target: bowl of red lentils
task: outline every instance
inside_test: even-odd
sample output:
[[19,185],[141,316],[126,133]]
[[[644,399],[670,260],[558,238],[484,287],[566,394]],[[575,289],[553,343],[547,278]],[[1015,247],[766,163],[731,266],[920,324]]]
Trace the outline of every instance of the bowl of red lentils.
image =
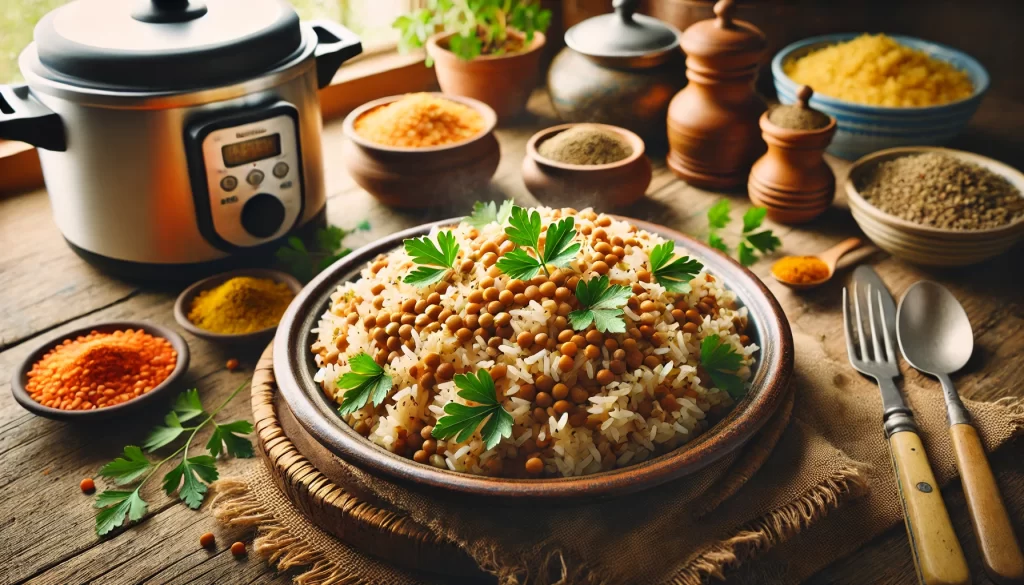
[[58,420],[77,421],[95,420],[124,415],[162,403],[174,395],[172,390],[188,369],[189,351],[185,340],[177,333],[165,327],[146,322],[130,321],[116,321],[89,326],[63,333],[44,342],[28,355],[17,369],[12,381],[12,391],[18,403],[35,414]]

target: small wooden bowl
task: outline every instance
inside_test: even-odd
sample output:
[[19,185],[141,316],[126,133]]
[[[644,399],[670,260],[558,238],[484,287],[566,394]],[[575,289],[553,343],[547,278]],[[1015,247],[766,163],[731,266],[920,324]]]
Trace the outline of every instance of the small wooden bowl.
[[[166,327],[143,321],[112,321],[83,327],[49,338],[26,356],[16,370],[11,383],[12,394],[19,404],[34,414],[56,420],[86,423],[137,413],[144,409],[154,408],[168,402],[174,395],[171,391],[188,370],[190,355],[188,345],[182,336]],[[94,331],[106,333],[126,329],[142,330],[151,335],[168,340],[177,352],[177,360],[174,370],[163,382],[148,392],[121,404],[92,410],[65,410],[49,407],[35,401],[27,391],[28,374],[32,367],[43,355],[66,339],[73,339]]]
[[435,93],[439,97],[471,107],[484,118],[485,131],[468,140],[448,145],[420,148],[394,147],[370,142],[355,132],[354,123],[358,118],[370,111],[401,99],[403,95],[390,96],[369,102],[352,111],[343,121],[343,131],[348,140],[343,148],[342,159],[355,182],[386,205],[399,208],[418,209],[476,199],[480,190],[486,187],[497,169],[500,159],[500,146],[492,133],[498,120],[494,110],[482,102],[471,98]]
[[637,134],[620,127],[602,124],[588,124],[620,135],[634,150],[630,156],[620,161],[599,165],[582,165],[563,163],[541,156],[538,151],[540,144],[560,133],[579,125],[570,123],[551,127],[534,134],[527,144],[527,151],[522,164],[523,180],[528,190],[542,203],[549,206],[603,209],[628,206],[643,197],[651,181],[653,167],[645,155],[645,144]]
[[236,277],[250,277],[267,279],[286,284],[293,293],[297,295],[302,290],[302,284],[289,274],[280,271],[268,269],[241,269],[215,275],[199,281],[189,286],[178,296],[174,306],[174,315],[177,322],[182,328],[197,337],[218,343],[245,344],[269,340],[276,329],[276,325],[253,332],[240,334],[228,334],[218,333],[200,328],[189,320],[188,316],[194,299],[201,292],[215,288],[230,279]]

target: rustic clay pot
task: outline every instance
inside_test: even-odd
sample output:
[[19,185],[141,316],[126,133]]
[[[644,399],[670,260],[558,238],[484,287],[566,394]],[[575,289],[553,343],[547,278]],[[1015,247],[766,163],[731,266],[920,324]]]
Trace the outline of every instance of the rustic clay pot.
[[[824,128],[812,130],[800,130],[784,128],[771,122],[766,111],[761,117],[759,123],[768,150],[752,167],[748,181],[748,193],[752,201],[767,208],[769,218],[781,223],[803,223],[813,219],[825,211],[834,198],[835,176],[823,157],[824,151],[829,145],[836,130],[836,120],[830,117],[829,124]],[[809,108],[808,101],[813,93],[809,87],[805,86],[799,90],[797,107]]]
[[732,189],[745,183],[751,163],[765,150],[758,129],[758,118],[766,109],[764,102],[754,91],[754,83],[765,46],[765,36],[752,24],[732,19],[733,0],[720,0],[715,6],[716,19],[698,22],[684,32],[681,43],[686,54],[687,76],[690,83],[672,99],[668,114],[668,137],[671,150],[666,163],[676,175],[691,185],[711,189]]
[[598,165],[581,165],[562,163],[541,156],[537,150],[540,144],[558,134],[577,125],[565,124],[545,129],[535,134],[527,143],[527,151],[522,163],[522,176],[527,189],[543,204],[555,207],[595,208],[599,210],[630,205],[644,196],[652,176],[652,165],[645,155],[644,141],[637,135],[625,129],[603,124],[592,125],[619,134],[632,148],[633,152],[629,157],[613,163]]
[[455,144],[423,148],[407,148],[386,146],[370,142],[358,135],[354,129],[354,121],[369,111],[400,99],[402,95],[386,97],[366,103],[349,114],[343,122],[343,131],[348,140],[343,148],[342,158],[350,174],[357,184],[387,205],[398,208],[421,209],[437,205],[475,200],[494,174],[500,161],[500,147],[492,132],[498,120],[495,112],[487,105],[471,98],[437,94],[441,97],[459,102],[473,108],[482,115],[485,121],[485,130],[477,137]]
[[522,112],[532,91],[538,83],[541,52],[546,40],[544,33],[536,32],[533,40],[524,51],[501,55],[482,55],[469,61],[463,60],[447,49],[447,42],[452,33],[441,33],[430,38],[427,43],[427,52],[434,61],[434,67],[441,90],[444,94],[473,98],[490,106],[500,119],[504,120]]

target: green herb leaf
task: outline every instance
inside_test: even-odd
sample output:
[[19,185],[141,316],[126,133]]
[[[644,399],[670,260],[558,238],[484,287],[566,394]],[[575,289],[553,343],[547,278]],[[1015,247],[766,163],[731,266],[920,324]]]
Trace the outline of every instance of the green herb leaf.
[[701,354],[700,363],[711,377],[715,387],[725,390],[734,398],[738,398],[742,396],[745,390],[743,382],[735,373],[742,365],[742,355],[730,345],[722,340],[718,335],[712,334],[704,338],[701,343]]
[[100,476],[112,479],[116,484],[121,485],[131,483],[143,475],[153,464],[145,457],[141,449],[136,446],[126,446],[123,451],[123,457],[118,458],[102,467],[98,472]]
[[347,390],[344,395],[339,411],[342,416],[346,416],[363,407],[369,399],[376,406],[382,402],[391,388],[393,383],[392,378],[367,353],[360,353],[349,360],[351,371],[344,374],[339,378],[337,384],[338,388]]
[[459,389],[458,396],[478,404],[471,406],[453,402],[446,404],[444,408],[445,415],[438,420],[432,431],[432,436],[439,439],[448,439],[454,435],[456,442],[463,442],[469,439],[483,420],[487,419],[481,430],[481,436],[487,449],[491,449],[499,443],[502,437],[511,437],[513,418],[498,401],[493,379],[487,370],[481,369],[474,374],[459,374],[454,377],[454,382]]
[[757,262],[758,258],[753,249],[745,241],[741,241],[737,247],[737,257],[742,266],[750,266]]
[[315,248],[309,249],[301,239],[295,236],[289,237],[284,245],[275,252],[275,257],[279,265],[300,280],[307,281],[316,274],[332,264],[338,259],[348,254],[351,250],[343,247],[343,239],[357,231],[365,231],[370,229],[369,223],[364,220],[353,229],[349,230],[335,226],[328,226],[314,232],[313,237]]
[[443,279],[449,270],[454,269],[455,261],[460,247],[451,231],[442,231],[437,234],[437,243],[426,236],[404,240],[405,249],[414,262],[419,266],[402,280],[406,283],[421,287],[435,283]]
[[172,407],[180,422],[186,422],[205,413],[197,389],[193,388],[181,393],[176,399]]
[[743,220],[743,233],[746,234],[761,226],[764,219],[766,217],[767,209],[763,207],[751,207],[744,213]]
[[476,228],[481,228],[493,222],[504,225],[509,219],[513,205],[513,200],[505,199],[498,207],[493,201],[483,202],[478,201],[474,203],[473,212],[465,221]]
[[131,521],[138,521],[144,516],[147,510],[147,504],[141,497],[139,493],[139,487],[132,491],[122,491],[108,490],[97,496],[95,507],[104,509],[97,514],[95,524],[96,533],[102,537],[123,524],[126,516]]
[[165,475],[163,487],[167,495],[172,495],[177,489],[180,499],[193,509],[200,508],[208,488],[207,483],[214,481],[218,478],[215,459],[207,454],[182,460],[180,464]]
[[703,265],[698,261],[687,256],[683,256],[670,262],[674,254],[675,242],[670,240],[656,246],[652,250],[649,256],[651,271],[657,282],[667,290],[674,293],[688,293],[690,290],[689,281],[703,269]]
[[713,230],[724,228],[731,220],[729,213],[731,209],[730,203],[728,199],[721,199],[708,209],[707,215],[709,227]]
[[543,255],[543,264],[562,267],[568,264],[574,258],[581,248],[581,244],[571,242],[576,235],[574,224],[574,218],[570,216],[551,224],[547,229]]
[[164,422],[166,426],[157,426],[152,429],[145,439],[143,446],[147,451],[151,452],[175,441],[185,430],[182,426],[176,411],[172,411],[165,416]]
[[719,250],[727,254],[729,253],[729,249],[722,238],[715,233],[711,233],[708,237],[708,242],[711,247]]
[[535,252],[539,250],[539,240],[542,230],[541,215],[535,210],[528,210],[518,206],[513,206],[509,218],[509,226],[504,229],[510,241],[520,246],[532,248]]
[[530,255],[527,251],[521,248],[517,248],[510,251],[499,258],[496,264],[501,271],[513,279],[528,280],[534,277],[540,271],[542,267],[539,260]]
[[763,253],[774,251],[781,243],[780,239],[773,234],[771,230],[765,230],[757,233],[746,235],[746,241],[756,249]]
[[253,424],[243,419],[223,424],[214,423],[215,428],[206,446],[210,453],[215,457],[219,456],[223,446],[226,453],[236,458],[251,458],[254,453],[252,443],[241,435],[247,435],[253,432]]
[[630,288],[622,285],[610,285],[608,276],[602,276],[586,281],[580,281],[576,290],[576,296],[582,308],[568,314],[568,318],[574,330],[581,331],[589,327],[592,322],[600,332],[620,333],[625,332],[625,323],[622,317],[623,313],[622,308],[626,303],[631,295]]

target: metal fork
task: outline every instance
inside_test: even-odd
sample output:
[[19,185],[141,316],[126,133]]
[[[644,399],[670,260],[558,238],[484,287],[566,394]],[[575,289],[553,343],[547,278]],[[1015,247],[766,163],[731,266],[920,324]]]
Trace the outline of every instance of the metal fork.
[[[903,509],[906,527],[919,582],[926,585],[961,585],[970,583],[970,576],[963,553],[955,533],[921,440],[911,411],[906,405],[894,381],[900,374],[894,340],[895,314],[886,312],[886,305],[895,306],[887,289],[874,271],[867,267],[861,267],[855,272],[851,295],[843,288],[844,329],[849,358],[854,368],[861,373],[875,379],[881,391],[883,407],[883,420]],[[864,313],[867,317],[869,337],[865,334]],[[858,286],[866,287],[863,302]],[[870,282],[857,284],[857,278]],[[862,308],[862,303],[867,305],[866,312]]]

